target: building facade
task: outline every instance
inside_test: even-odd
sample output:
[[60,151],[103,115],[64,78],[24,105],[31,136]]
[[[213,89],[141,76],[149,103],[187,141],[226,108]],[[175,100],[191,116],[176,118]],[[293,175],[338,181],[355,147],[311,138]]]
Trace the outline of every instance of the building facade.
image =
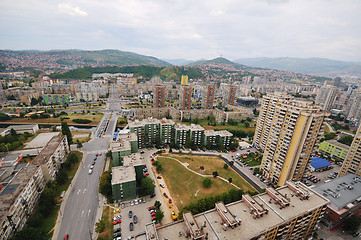
[[165,104],[165,86],[162,86],[158,85],[154,87],[153,96],[153,107],[156,108],[164,108]]
[[341,169],[339,175],[342,176],[348,173],[356,174],[357,175],[361,176],[361,125],[360,125],[355,135],[352,143],[350,147],[347,155],[344,161]]
[[201,103],[202,109],[213,109],[214,96],[215,94],[216,86],[212,84],[208,84],[204,86],[203,85],[202,96],[202,105]]
[[329,140],[322,142],[319,146],[319,150],[323,153],[331,157],[332,159],[340,161],[344,161],[346,157],[349,150],[349,146],[346,145],[341,143],[336,140]]
[[189,85],[183,85],[180,87],[179,104],[179,109],[182,110],[191,109],[191,101],[192,91],[193,87]]
[[320,132],[323,127],[323,121],[326,116],[329,116],[329,112],[321,110],[319,106],[312,105],[312,102],[297,100],[291,100],[278,103],[275,107],[274,112],[270,126],[269,134],[262,159],[261,167],[264,177],[268,179],[273,185],[283,186],[287,180],[297,181],[301,180],[311,161],[311,157],[320,138]]
[[186,75],[182,75],[181,78],[181,85],[188,85],[188,76]]
[[328,111],[332,109],[334,102],[336,98],[337,93],[337,89],[335,86],[329,85],[327,85],[320,88],[315,100],[315,103],[321,107],[321,109]]
[[227,107],[229,105],[234,105],[235,103],[235,99],[237,90],[237,86],[232,85],[228,84],[227,83],[224,87],[222,95],[222,105],[223,107]]

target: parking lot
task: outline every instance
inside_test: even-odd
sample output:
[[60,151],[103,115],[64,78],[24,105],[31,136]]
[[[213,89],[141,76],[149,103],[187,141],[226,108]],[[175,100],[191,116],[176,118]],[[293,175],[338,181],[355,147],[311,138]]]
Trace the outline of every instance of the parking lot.
[[315,185],[316,186],[325,183],[325,181],[329,180],[333,180],[331,179],[333,178],[327,177],[331,174],[335,172],[339,172],[341,168],[341,166],[334,164],[332,164],[333,169],[325,170],[327,171],[317,172],[315,171],[311,173],[314,176],[319,179],[321,180],[316,183],[314,183],[308,180],[306,184],[309,186]]

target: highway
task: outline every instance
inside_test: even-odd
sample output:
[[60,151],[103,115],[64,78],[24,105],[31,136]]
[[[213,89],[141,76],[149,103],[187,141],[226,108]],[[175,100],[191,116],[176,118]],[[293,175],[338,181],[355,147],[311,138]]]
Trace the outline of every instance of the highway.
[[[99,181],[103,168],[105,160],[105,156],[114,131],[116,126],[117,114],[113,114],[106,129],[104,137],[95,137],[90,142],[83,144],[83,152],[84,154],[82,162],[74,179],[64,198],[63,206],[62,206],[54,234],[53,239],[63,240],[65,234],[69,234],[70,239],[80,239],[78,240],[92,239],[94,225],[97,219],[96,218],[97,211],[99,207],[98,190]],[[89,170],[96,153],[102,153],[101,156],[98,156],[92,174],[89,174]],[[108,120],[111,114],[106,114],[100,124],[104,121]]]

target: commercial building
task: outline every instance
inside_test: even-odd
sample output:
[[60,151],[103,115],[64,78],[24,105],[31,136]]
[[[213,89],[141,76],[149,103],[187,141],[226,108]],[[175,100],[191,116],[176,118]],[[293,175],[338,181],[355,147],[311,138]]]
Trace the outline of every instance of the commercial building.
[[13,129],[15,130],[17,134],[22,134],[26,132],[31,133],[29,134],[34,134],[38,132],[39,130],[39,125],[37,124],[28,124],[24,125],[11,125],[5,129],[10,133],[11,129]]
[[[311,101],[293,100],[279,102],[275,106],[273,116],[268,116],[272,121],[266,123],[271,125],[266,127],[264,132],[257,132],[257,134],[269,136],[265,145],[261,166],[263,176],[269,180],[272,184],[280,186],[284,185],[287,180],[297,181],[301,180],[311,161],[311,157],[314,153],[314,147],[318,144],[320,137],[320,132],[323,128],[323,119],[331,113],[321,110],[319,106],[313,105]],[[258,139],[253,141],[257,147]],[[260,124],[266,125],[260,120]]]
[[10,239],[13,234],[23,228],[27,221],[29,216],[31,215],[38,202],[41,193],[45,187],[46,181],[44,177],[43,172],[39,166],[27,165],[17,172],[8,184],[1,189],[0,196],[0,240]]
[[188,76],[186,75],[182,75],[181,78],[181,85],[188,85]]
[[32,165],[40,166],[43,172],[44,177],[46,181],[55,180],[56,175],[60,168],[61,164],[65,161],[67,156],[70,151],[66,136],[53,136],[50,140],[37,156],[32,162]]
[[350,147],[347,155],[344,161],[341,169],[339,175],[342,176],[348,173],[352,173],[361,176],[361,125],[360,125],[355,135],[352,143]]
[[235,103],[235,98],[237,90],[237,86],[232,85],[228,84],[227,83],[224,87],[222,94],[222,105],[223,107],[227,107],[229,105],[234,105]]
[[165,86],[157,85],[154,87],[153,96],[153,107],[156,108],[164,108],[165,104]]
[[330,202],[327,206],[325,213],[325,216],[322,220],[325,225],[329,228],[335,227],[340,224],[346,219],[352,215],[360,213],[361,207],[361,178],[354,174],[347,174],[343,176],[332,180],[326,183],[317,186],[312,189],[327,198]]
[[180,87],[179,104],[179,108],[180,110],[191,109],[191,103],[192,89],[193,87],[189,85],[183,85]]
[[312,236],[325,212],[329,200],[322,195],[300,183],[296,183],[288,181],[286,185],[277,189],[267,188],[266,192],[253,196],[246,194],[242,195],[242,200],[228,204],[217,202],[214,209],[193,216],[190,212],[183,213],[183,220],[157,227],[152,223],[146,224],[145,228],[145,232],[134,237],[138,240],[165,239],[175,239],[184,240],[188,239],[197,240],[205,239],[228,240],[253,240],[262,239],[266,240],[275,239],[308,239]]
[[214,96],[216,88],[216,86],[212,84],[208,84],[203,86],[202,95],[202,105],[201,103],[202,109],[213,109]]
[[327,85],[320,88],[315,100],[315,103],[321,107],[321,109],[329,111],[333,106],[334,100],[335,102],[337,92],[337,88],[335,86],[329,85]]
[[255,133],[253,140],[253,145],[257,148],[261,149],[264,152],[267,142],[269,136],[272,123],[275,112],[275,108],[277,104],[285,100],[290,100],[292,96],[278,92],[275,93],[264,96],[263,96],[260,113],[257,122]]
[[344,161],[346,157],[350,147],[348,145],[344,144],[332,139],[333,140],[327,140],[323,142],[319,145],[319,148],[320,152],[325,154],[331,157],[332,159],[340,161]]

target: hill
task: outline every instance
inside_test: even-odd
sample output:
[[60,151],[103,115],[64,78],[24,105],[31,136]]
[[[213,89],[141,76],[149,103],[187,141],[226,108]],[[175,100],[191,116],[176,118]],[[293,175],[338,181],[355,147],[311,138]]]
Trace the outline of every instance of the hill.
[[193,62],[187,65],[190,66],[197,66],[211,64],[215,64],[230,65],[238,69],[250,69],[250,67],[242,65],[243,64],[236,63],[231,61],[227,59],[222,57],[219,57],[214,59],[208,60],[204,60],[204,59]]
[[180,66],[184,66],[189,64],[193,62],[194,61],[183,59],[161,59],[164,61],[169,63],[173,65]]
[[321,74],[325,73],[341,71],[346,70],[351,67],[351,69],[355,70],[355,66],[361,66],[361,63],[356,63],[339,61],[321,58],[295,58],[284,57],[280,58],[241,58],[234,61],[240,64],[244,64],[249,66],[256,67],[275,69],[301,73],[308,74]]

